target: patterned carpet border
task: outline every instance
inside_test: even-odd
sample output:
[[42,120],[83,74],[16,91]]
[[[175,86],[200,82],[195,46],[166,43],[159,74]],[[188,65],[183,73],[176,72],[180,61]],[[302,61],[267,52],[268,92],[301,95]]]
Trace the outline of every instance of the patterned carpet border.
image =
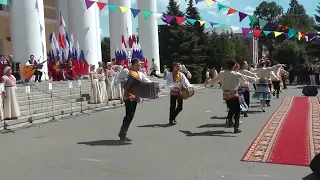
[[269,158],[270,153],[273,148],[275,140],[276,140],[278,135],[286,116],[290,109],[292,104],[293,97],[285,97],[278,109],[276,110],[267,122],[253,142],[249,147],[242,159],[242,161],[253,162],[267,162]]
[[310,119],[309,126],[309,150],[309,161],[311,161],[315,155],[320,153],[320,109],[319,98],[315,97],[310,97],[309,100],[309,108],[310,106],[309,115],[309,121]]

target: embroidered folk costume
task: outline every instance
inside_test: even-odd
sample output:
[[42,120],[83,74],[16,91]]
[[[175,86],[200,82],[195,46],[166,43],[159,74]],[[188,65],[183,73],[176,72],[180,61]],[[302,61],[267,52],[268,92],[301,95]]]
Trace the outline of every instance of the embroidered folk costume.
[[107,63],[106,78],[106,83],[107,89],[108,99],[110,100],[114,100],[114,79],[116,74],[113,70],[112,67],[112,63],[110,62]]
[[108,101],[108,97],[106,83],[106,79],[103,67],[102,66],[102,62],[99,62],[99,67],[97,68],[97,72],[98,76],[99,86],[101,98],[101,102],[104,103]]
[[[243,95],[244,100],[248,108],[250,107],[250,88],[249,90],[250,83],[247,81],[241,81],[241,87],[240,85],[241,91]],[[256,74],[251,72],[248,70],[246,69],[248,69],[248,65],[246,61],[245,61],[240,64],[240,70],[238,72],[244,75],[256,78],[258,78]]]
[[264,107],[268,100],[270,101],[272,97],[271,92],[271,88],[270,90],[269,83],[271,82],[270,77],[271,72],[274,71],[279,71],[277,70],[283,66],[281,65],[276,65],[272,67],[265,67],[265,63],[263,60],[259,65],[260,67],[256,69],[252,70],[257,75],[259,79],[259,83],[257,84],[256,85],[256,90],[254,94],[253,93],[253,98],[260,100],[261,103],[260,103],[262,111],[265,112]]
[[90,103],[93,104],[97,104],[102,102],[100,86],[99,87],[98,73],[95,72],[94,69],[95,71],[95,67],[94,65],[90,65],[90,69],[89,76],[91,83],[90,99]]
[[5,93],[4,85],[1,81],[0,86],[0,119],[1,121],[4,120],[4,115],[3,104],[4,94],[5,96],[4,92]]
[[240,133],[239,127],[240,123],[240,116],[241,112],[240,101],[239,97],[238,90],[241,84],[241,81],[247,81],[253,83],[257,82],[257,78],[255,78],[241,74],[241,73],[234,71],[236,64],[236,62],[232,61],[228,61],[227,65],[229,70],[226,70],[222,71],[215,77],[206,83],[207,84],[213,84],[217,82],[222,82],[222,86],[221,87],[223,91],[223,100],[225,100],[228,108],[229,109],[227,118],[229,126],[233,125],[232,119],[234,118],[235,121],[234,126],[234,133]]
[[181,70],[181,64],[177,63],[175,63],[173,72],[169,73],[168,72],[167,81],[167,85],[170,90],[170,107],[169,120],[169,124],[174,125],[177,123],[176,120],[176,118],[183,108],[183,99],[180,97],[179,96],[180,89],[183,87],[188,88],[192,87],[192,86],[187,78],[184,73],[180,72]]
[[[120,139],[120,141],[131,141],[131,139],[127,138],[127,132],[132,121],[133,120],[137,105],[139,97],[136,97],[136,95],[129,92],[129,90],[125,90],[123,95],[123,99],[125,106],[125,112],[126,114],[124,118],[123,117],[123,122],[118,135]],[[115,82],[116,85],[120,85],[125,83],[128,79],[128,76],[131,76],[143,82],[151,82],[147,77],[147,76],[140,72],[139,73],[140,67],[140,61],[136,59],[131,60],[132,65],[130,69],[123,69],[120,74],[116,77]]]
[[17,119],[20,115],[20,110],[18,102],[17,92],[16,81],[15,77],[12,74],[12,70],[10,67],[6,67],[4,70],[4,74],[1,79],[2,79],[2,83],[4,84],[4,98],[3,102],[4,112],[4,119],[7,120]]

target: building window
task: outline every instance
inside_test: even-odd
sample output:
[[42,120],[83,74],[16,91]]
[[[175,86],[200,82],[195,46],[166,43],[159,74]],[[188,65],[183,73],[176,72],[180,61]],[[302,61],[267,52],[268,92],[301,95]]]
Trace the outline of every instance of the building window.
[[5,5],[0,5],[0,11],[4,11],[9,12],[9,6]]

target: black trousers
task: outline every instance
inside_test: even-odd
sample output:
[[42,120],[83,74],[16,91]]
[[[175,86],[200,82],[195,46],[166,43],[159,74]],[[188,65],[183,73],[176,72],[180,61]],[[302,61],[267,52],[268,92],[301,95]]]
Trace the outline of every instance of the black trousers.
[[182,111],[183,107],[183,99],[176,95],[170,95],[170,108],[169,121],[171,121],[175,120],[179,113]]
[[283,88],[286,89],[287,88],[286,83],[286,77],[285,76],[281,76],[283,84]]
[[[272,93],[272,84],[268,84],[269,89]],[[266,104],[270,104],[270,101],[272,100],[266,100]]]
[[250,106],[250,91],[244,91],[243,94],[245,102],[249,108]]
[[234,97],[234,98],[227,100],[226,101],[227,106],[229,110],[228,113],[228,117],[227,115],[228,122],[231,127],[232,124],[232,119],[233,117],[235,121],[234,128],[235,129],[239,129],[240,121],[241,110],[240,105],[239,97]]
[[34,73],[35,77],[35,82],[38,82],[36,81],[41,82],[42,74],[44,74],[40,71],[36,70]]
[[158,78],[162,78],[162,77],[156,74],[156,70],[151,70],[151,71],[150,75],[153,76],[157,77]]
[[280,81],[274,81],[272,82],[275,92],[275,93],[277,96],[278,97],[279,97],[280,89]]
[[126,137],[127,133],[127,132],[132,121],[133,120],[137,105],[137,101],[129,100],[124,100],[125,106],[125,114],[126,114],[124,118],[123,117],[123,122],[119,133],[119,137]]
[[253,84],[254,89],[256,90],[256,84]]

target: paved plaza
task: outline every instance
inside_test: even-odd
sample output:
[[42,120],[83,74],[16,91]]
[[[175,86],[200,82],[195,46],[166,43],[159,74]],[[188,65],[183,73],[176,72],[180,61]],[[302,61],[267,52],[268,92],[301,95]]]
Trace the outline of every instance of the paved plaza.
[[[0,156],[0,169],[1,179],[8,180],[18,180],[22,179],[31,180],[221,180],[300,180],[310,174],[311,170],[307,167],[244,162],[240,161],[245,152],[275,109],[279,106],[281,99],[272,100],[271,107],[267,108],[265,113],[260,113],[255,100],[252,104],[252,108],[248,118],[242,118],[243,123],[239,128],[244,131],[240,134],[233,134],[233,129],[224,127],[226,112],[226,107],[221,98],[222,94],[220,89],[205,88],[196,92],[195,96],[184,102],[184,109],[177,119],[178,123],[176,126],[167,126],[169,105],[169,97],[163,97],[159,99],[139,104],[136,116],[129,130],[128,137],[133,139],[132,144],[119,143],[117,135],[124,115],[124,109],[120,108],[67,119],[30,128],[18,130],[14,133],[0,134],[1,151]],[[280,96],[294,96],[301,95],[301,90],[296,87],[291,87]]]

